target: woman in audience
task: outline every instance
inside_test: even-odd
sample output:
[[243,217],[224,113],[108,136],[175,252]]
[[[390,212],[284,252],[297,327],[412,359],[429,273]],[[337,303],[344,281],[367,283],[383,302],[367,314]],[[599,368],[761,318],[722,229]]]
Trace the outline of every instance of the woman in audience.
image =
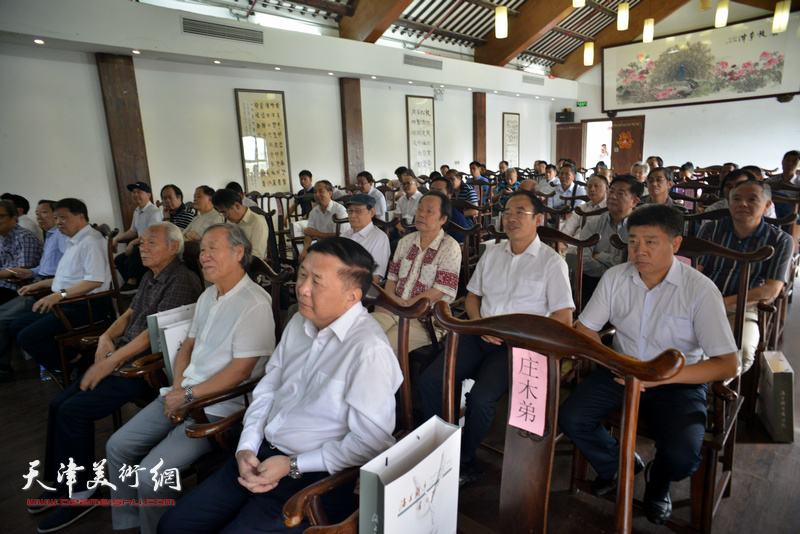
[[194,197],[194,207],[197,211],[197,215],[185,229],[183,233],[186,240],[195,241],[200,242],[205,229],[214,224],[224,223],[223,216],[213,208],[212,199],[215,190],[208,186],[204,185],[199,187],[195,190]]

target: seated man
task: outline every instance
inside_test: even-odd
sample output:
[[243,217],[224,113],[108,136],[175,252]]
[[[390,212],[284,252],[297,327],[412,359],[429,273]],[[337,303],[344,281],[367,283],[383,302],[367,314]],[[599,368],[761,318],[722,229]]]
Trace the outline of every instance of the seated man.
[[[771,246],[776,250],[770,259],[750,266],[748,299],[742,341],[742,373],[752,365],[759,338],[756,305],[761,299],[775,299],[789,280],[793,247],[791,236],[779,228],[765,222],[762,218],[771,202],[771,192],[768,185],[754,180],[747,180],[736,185],[731,194],[730,217],[717,221],[710,221],[698,232],[698,237],[740,252],[753,252],[764,246]],[[734,323],[738,298],[739,271],[735,262],[718,257],[704,256],[698,260],[698,269],[714,282],[722,294],[731,328]]]
[[[308,527],[308,522],[294,530],[284,526],[281,513],[284,503],[298,491],[332,473],[367,462],[394,443],[395,411],[395,394],[403,379],[397,360],[380,328],[371,318],[361,303],[362,295],[370,288],[373,260],[363,247],[348,239],[327,238],[310,245],[307,260],[300,266],[297,289],[300,311],[289,323],[266,369],[265,375],[253,392],[253,400],[245,415],[244,424],[236,455],[163,517],[158,530],[166,534],[233,532],[296,532]],[[334,516],[340,511],[327,509],[328,514]]]
[[384,195],[375,186],[375,181],[371,173],[363,171],[357,174],[357,186],[359,191],[363,194],[371,196],[375,201],[375,208],[376,216],[382,220],[386,220],[387,207]]
[[43,243],[33,232],[21,227],[18,223],[17,208],[10,202],[0,199],[0,304],[4,304],[17,297],[18,284],[6,281],[17,277],[14,267],[33,267],[39,264],[43,249]]
[[224,188],[233,191],[237,194],[239,198],[239,202],[245,207],[256,207],[259,205],[250,198],[245,195],[242,187],[240,183],[231,181]]
[[485,202],[489,192],[489,182],[484,175],[486,170],[484,165],[478,161],[474,161],[469,164],[470,173],[470,177],[466,179],[465,185],[467,185],[474,190],[473,184],[478,184],[480,188],[481,193],[476,204]]
[[646,159],[646,163],[647,163],[651,173],[655,169],[664,167],[663,160],[660,156],[651,156]]
[[676,181],[685,181],[694,180],[695,178],[694,172],[695,168],[692,162],[687,162],[679,167],[678,177],[677,177]]
[[417,179],[405,173],[402,178],[402,185],[403,193],[396,203],[396,207],[395,216],[402,219],[408,223],[413,221],[419,202],[423,195],[418,189],[418,184]]
[[[88,490],[86,484],[93,477],[91,467],[95,461],[94,422],[106,417],[125,404],[144,395],[149,387],[144,378],[121,378],[116,372],[121,366],[137,357],[150,353],[150,340],[147,328],[147,316],[195,302],[202,292],[199,278],[182,264],[180,259],[183,249],[183,241],[179,227],[167,222],[159,222],[145,229],[141,235],[140,244],[143,262],[148,269],[142,280],[141,286],[128,309],[99,337],[94,362],[79,381],[74,382],[50,402],[43,478],[56,482],[59,466],[72,462],[85,468],[77,472],[74,489],[69,497],[73,499],[88,499],[100,489]],[[39,525],[39,532],[50,532],[66,526],[90,511],[93,507],[63,506]],[[66,478],[55,484],[56,490],[45,492],[39,499],[59,499],[69,494]],[[37,514],[54,506],[35,504],[28,506],[29,513]]]
[[373,282],[378,283],[385,277],[389,261],[390,251],[389,239],[386,233],[374,226],[372,219],[376,215],[374,205],[375,200],[371,196],[360,193],[352,196],[346,205],[350,228],[344,232],[342,236],[357,242],[367,250],[375,261],[375,268],[373,272]]
[[638,204],[644,186],[631,175],[621,175],[614,178],[609,188],[607,202],[608,212],[591,218],[585,225],[580,234],[580,239],[584,240],[596,233],[600,235],[600,240],[596,245],[585,250],[583,259],[582,302],[587,303],[602,276],[610,267],[621,263],[623,253],[611,244],[610,239],[613,234],[618,234],[623,241],[627,240],[626,219]]
[[[54,304],[68,298],[107,291],[111,283],[111,273],[108,262],[106,241],[101,234],[90,226],[86,205],[81,201],[70,197],[57,202],[55,213],[57,228],[68,237],[65,251],[57,266],[54,278],[45,279],[22,287],[18,292],[21,297],[38,290],[51,290],[52,293],[36,301],[29,312],[15,319],[9,326],[9,330],[23,349],[41,365],[53,372],[62,370],[57,341],[53,337],[65,331],[64,323],[51,311]],[[60,309],[73,327],[83,326],[89,323],[89,304],[85,302],[63,304]],[[107,316],[112,310],[110,300],[105,298],[93,299],[91,306],[93,317],[98,318]],[[83,362],[79,365],[85,368],[89,363]]]
[[[38,265],[29,269],[21,267],[13,267],[13,272],[20,280],[28,280],[32,279],[36,282],[54,277],[57,266],[66,249],[67,241],[67,236],[61,233],[55,225],[55,216],[53,208],[57,205],[55,201],[47,200],[40,200],[36,210],[37,221],[40,227],[45,233],[46,237],[41,259]],[[33,297],[16,295],[13,299],[0,306],[0,381],[11,378],[13,373],[10,365],[11,357],[11,344],[13,340],[8,329],[13,320],[31,311],[35,301]],[[2,226],[2,218],[0,218],[0,226]]]
[[[796,186],[800,186],[800,174],[797,173],[800,168],[800,151],[796,150],[791,150],[784,154],[781,164],[782,171],[780,174],[772,176],[768,181]],[[778,217],[783,217],[793,210],[791,204],[782,203],[777,205],[776,211]],[[800,224],[796,224],[793,229],[793,238],[795,245],[795,254],[798,250],[798,243],[800,239]],[[776,196],[781,196],[795,199],[800,197],[800,193],[793,191],[776,191]]]
[[197,211],[197,214],[183,231],[183,236],[186,241],[201,241],[202,235],[210,225],[224,223],[224,218],[219,212],[214,209],[213,202],[214,189],[206,185],[197,187],[194,194],[194,207]]
[[[637,208],[628,219],[630,262],[611,268],[603,277],[597,290],[580,316],[575,328],[599,342],[598,332],[609,322],[617,329],[612,345],[615,351],[647,362],[669,348],[680,350],[686,358],[685,366],[674,378],[654,384],[642,382],[639,414],[650,422],[655,432],[656,455],[645,471],[644,515],[654,524],[664,524],[671,513],[670,483],[691,475],[699,465],[706,420],[706,383],[736,377],[738,365],[735,342],[726,321],[721,295],[711,281],[674,257],[680,246],[684,222],[682,215],[671,207],[656,204]],[[592,492],[600,497],[615,493],[619,445],[602,424],[608,415],[621,410],[624,394],[623,381],[602,366],[581,382],[561,406],[558,425],[587,458],[599,475],[592,484]],[[642,460],[636,457],[635,472],[643,468]]]
[[644,189],[641,197],[642,199],[650,194],[646,187],[646,182],[650,169],[649,165],[647,163],[640,161],[634,163],[631,167],[630,171],[630,175],[634,177],[637,181],[643,184]]
[[[275,345],[274,324],[270,299],[266,292],[247,275],[246,270],[252,261],[250,244],[240,227],[230,224],[209,226],[201,243],[201,259],[206,279],[214,285],[205,290],[199,298],[187,339],[182,344],[175,361],[173,387],[162,388],[160,396],[110,437],[106,447],[110,475],[108,480],[117,487],[110,492],[113,499],[180,498],[180,491],[168,487],[154,488],[154,476],[139,476],[137,489],[124,479],[123,465],[136,465],[148,474],[153,469],[183,468],[210,451],[212,446],[207,439],[190,439],[185,432],[188,421],[176,426],[169,417],[185,403],[226,390],[249,378],[260,359],[270,355]],[[119,530],[139,526],[144,534],[154,533],[159,519],[167,509],[160,507],[115,506],[112,510],[113,528]],[[211,421],[228,416],[244,406],[240,398],[217,404],[205,410]],[[265,363],[261,360],[259,375]]]
[[[567,163],[560,168],[558,177],[559,181],[555,188],[555,195],[547,199],[547,204],[550,208],[557,209],[562,209],[566,202],[572,209],[583,204],[583,200],[575,200],[573,199],[565,201],[562,197],[571,197],[587,195],[584,187],[575,183],[576,169],[574,165]],[[571,213],[567,215],[568,219],[572,214]]]
[[182,192],[178,186],[172,184],[168,184],[161,189],[162,208],[164,216],[164,220],[171,222],[181,229],[185,229],[195,217],[196,213],[195,209],[189,207],[184,204]]
[[537,181],[533,179],[526,179],[519,182],[519,189],[528,191],[534,193],[539,193],[539,185]]
[[[493,202],[500,202],[504,207],[509,197],[508,194],[513,193],[521,183],[518,180],[517,168],[510,168],[505,171],[497,185],[491,200]],[[502,193],[508,193],[505,195]]]
[[300,210],[300,216],[305,220],[314,206],[311,200],[299,200],[296,198],[306,195],[313,195],[314,191],[311,171],[303,170],[299,173],[299,178],[301,189],[295,194],[295,202],[289,206],[287,215],[284,219],[284,226],[288,227],[291,217],[297,212],[298,206]]
[[648,197],[641,201],[641,205],[654,204],[662,204],[675,208],[683,214],[687,214],[687,210],[681,205],[676,203],[669,195],[670,190],[674,185],[672,170],[661,167],[657,167],[650,171],[646,182],[649,193]]
[[[551,317],[567,325],[571,325],[574,306],[566,262],[558,253],[540,241],[536,229],[543,221],[543,204],[533,193],[519,190],[511,196],[503,212],[504,228],[508,236],[508,243],[490,247],[482,256],[468,285],[465,308],[470,319],[515,313],[524,313]],[[476,450],[491,426],[497,401],[508,390],[508,347],[500,338],[489,336],[466,336],[460,336],[456,360],[455,379],[457,385],[469,377],[476,381],[472,389],[467,395],[465,424],[462,435],[460,485],[473,480],[479,475],[475,460]],[[424,372],[420,385],[423,399],[423,420],[442,413],[442,404],[444,355],[442,353]]]
[[559,174],[558,169],[555,165],[549,164],[545,166],[543,175],[538,175],[537,179],[538,189],[543,193],[548,194],[554,191],[559,184],[558,175]]
[[234,224],[241,229],[251,245],[251,252],[253,256],[263,259],[267,258],[267,243],[269,235],[269,231],[266,218],[254,212],[241,203],[241,197],[234,191],[230,189],[220,189],[215,192],[212,198],[214,209],[221,214],[225,220]]
[[[436,178],[429,183],[429,187],[430,191],[438,191],[447,196],[448,199],[452,199],[453,193],[452,183],[448,180],[444,178]],[[461,227],[469,229],[474,225],[473,219],[468,219],[456,208],[451,205],[451,212],[448,220]],[[464,242],[464,235],[456,232],[448,232],[448,234],[456,240],[459,244]]]
[[139,234],[152,224],[163,220],[163,215],[160,209],[155,206],[152,201],[152,192],[149,184],[142,182],[138,182],[127,186],[133,200],[137,207],[134,211],[130,229],[114,239],[113,244],[115,251],[118,243],[127,241],[124,253],[120,254],[115,257],[114,263],[122,278],[125,282],[121,289],[126,292],[135,290],[138,286],[139,281],[146,271],[141,261],[141,257],[138,249],[139,239]]
[[[445,233],[442,228],[448,220],[452,208],[446,195],[438,191],[431,191],[420,200],[415,220],[417,231],[409,234],[400,240],[389,268],[385,291],[402,305],[409,305],[426,296],[433,302],[440,300],[450,303],[455,299],[458,288],[458,281],[461,264],[461,248],[455,240]],[[386,334],[393,349],[397,352],[397,339],[398,317],[378,307],[372,315],[380,324]],[[409,336],[409,351],[431,343],[430,335],[425,325],[418,321],[411,321]]]
[[[594,174],[588,181],[586,188],[586,193],[590,200],[581,205],[581,210],[586,213],[596,211],[606,207],[609,184],[605,176]],[[572,237],[579,238],[581,231],[588,218],[578,216],[574,216],[564,221],[561,227],[561,232]]]
[[326,180],[321,180],[314,185],[314,197],[317,204],[311,211],[308,220],[308,225],[304,232],[305,237],[304,242],[304,249],[299,258],[299,262],[302,262],[307,254],[306,251],[311,244],[313,239],[321,239],[327,237],[334,237],[336,234],[336,225],[333,221],[334,216],[341,219],[347,217],[346,209],[340,204],[332,200],[333,188],[332,184]]
[[[444,177],[451,183],[453,190],[452,198],[455,199],[464,200],[478,206],[478,198],[474,188],[467,184],[463,181],[460,173],[455,169],[450,169]],[[464,210],[463,215],[467,218],[472,218],[478,214],[477,210]]]
[[30,208],[30,204],[26,198],[20,195],[5,193],[0,198],[0,200],[8,201],[15,206],[18,219],[17,223],[22,227],[34,233],[40,241],[44,241],[44,235],[40,227],[27,215]]

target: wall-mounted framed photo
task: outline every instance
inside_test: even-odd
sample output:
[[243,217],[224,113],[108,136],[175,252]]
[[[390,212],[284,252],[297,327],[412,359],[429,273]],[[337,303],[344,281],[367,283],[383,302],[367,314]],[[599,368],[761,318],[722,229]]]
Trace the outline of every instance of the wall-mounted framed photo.
[[502,136],[503,145],[502,150],[503,160],[508,162],[509,167],[519,167],[520,121],[520,113],[505,113],[501,114],[503,119]]
[[418,175],[428,175],[435,170],[435,136],[434,101],[433,97],[414,96],[406,95],[407,132],[408,152],[409,167]]
[[242,160],[242,168],[246,192],[257,191],[262,194],[291,191],[289,152],[284,96],[283,91],[274,91],[235,89],[235,94]]
[[660,38],[646,44],[641,42],[603,48],[602,81],[603,111],[618,111],[733,101],[800,93],[800,69],[790,67],[800,64],[800,13],[792,13],[787,30],[777,34],[772,34],[772,17],[757,19],[729,25],[723,28],[712,28]]

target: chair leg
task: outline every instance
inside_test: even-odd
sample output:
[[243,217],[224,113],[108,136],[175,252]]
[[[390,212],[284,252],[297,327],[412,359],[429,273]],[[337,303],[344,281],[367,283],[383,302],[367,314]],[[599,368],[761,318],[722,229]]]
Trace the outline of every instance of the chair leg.
[[574,448],[572,462],[572,471],[570,483],[570,493],[574,494],[578,492],[578,487],[576,483],[579,480],[586,480],[588,468],[588,462],[586,458],[579,450],[576,445]]
[[67,357],[65,349],[62,343],[59,343],[59,354],[61,362],[61,370],[65,389],[71,385],[71,370],[69,361]]
[[705,448],[701,462],[697,470],[691,478],[691,524],[692,528],[705,534],[710,534],[714,509],[717,464],[719,460],[717,451],[709,448]]
[[115,431],[120,429],[122,425],[122,419],[121,408],[116,410],[115,410],[112,415],[113,426]]

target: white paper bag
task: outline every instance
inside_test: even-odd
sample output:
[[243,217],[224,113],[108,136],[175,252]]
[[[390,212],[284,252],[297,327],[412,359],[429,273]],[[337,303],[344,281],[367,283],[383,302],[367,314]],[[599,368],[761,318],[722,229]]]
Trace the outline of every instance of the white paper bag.
[[448,424],[438,417],[433,417],[413,432],[361,468],[359,530],[361,534],[373,533],[384,534],[451,534],[456,532],[461,429],[457,426]]

